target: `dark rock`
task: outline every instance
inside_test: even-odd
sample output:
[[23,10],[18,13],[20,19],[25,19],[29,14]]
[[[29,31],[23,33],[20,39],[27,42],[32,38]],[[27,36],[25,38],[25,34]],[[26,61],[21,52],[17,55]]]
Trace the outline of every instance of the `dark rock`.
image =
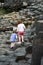
[[3,55],[8,56],[9,54],[8,52],[7,54],[7,50]]
[[1,56],[0,57],[0,62],[5,62],[7,59],[7,57],[3,55]]
[[3,62],[0,62],[0,65],[3,65]]
[[32,43],[28,42],[24,42],[24,46],[26,47],[32,45]]
[[21,60],[27,60],[25,56],[18,56],[15,61],[16,62],[20,61]]
[[3,62],[2,61],[3,65],[10,65],[10,62]]
[[31,45],[27,47],[26,50],[26,54],[31,54],[32,52],[32,45]]
[[39,20],[43,20],[43,15],[38,15],[40,16],[36,16],[36,19]]

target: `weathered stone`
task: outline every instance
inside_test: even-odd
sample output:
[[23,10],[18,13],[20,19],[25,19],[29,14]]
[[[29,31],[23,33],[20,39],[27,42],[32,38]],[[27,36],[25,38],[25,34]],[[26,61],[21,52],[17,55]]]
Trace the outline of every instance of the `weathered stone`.
[[32,47],[32,43],[28,42],[24,42],[24,46],[26,47],[31,45]]
[[26,50],[26,54],[31,54],[32,52],[32,45],[28,45],[30,46],[27,46]]
[[[27,54],[29,54],[32,53],[32,43],[29,43],[33,41],[33,38],[32,41],[29,42],[29,40],[32,38],[32,36],[34,36],[34,33],[33,32],[35,32],[35,28],[34,29],[32,29],[33,28],[33,24],[32,25],[31,24],[29,24],[31,22],[32,23],[33,21],[35,21],[36,18],[38,21],[39,19],[42,20],[43,19],[43,2],[36,2],[36,0],[34,0],[34,1],[33,0],[31,1],[31,0],[28,2],[28,6],[26,8],[21,8],[21,10],[19,12],[12,12],[12,13],[10,13],[3,16],[0,16],[0,42],[1,44],[0,44],[0,65],[14,65],[15,64],[15,65],[30,65],[31,62],[31,56]],[[21,19],[25,25],[27,25],[26,27],[27,27],[25,33],[24,33],[24,44],[21,46],[18,45],[17,49],[15,49],[15,51],[14,50],[10,50],[9,46],[10,46],[10,42],[9,42],[9,39],[13,29],[13,27],[16,27],[18,22],[18,19]],[[17,9],[17,6],[18,6],[19,9],[19,6],[21,7],[19,4],[21,4],[21,3],[19,3],[21,0],[17,3],[17,1],[14,2],[17,3],[17,6],[14,4],[14,7],[11,5],[11,7],[9,7],[8,3],[6,5],[7,6],[7,9],[9,7],[10,10],[11,8],[15,9],[14,7],[16,6],[16,9]],[[13,0],[10,2],[10,0],[9,0],[9,3],[12,3]],[[27,61],[25,60],[27,58],[29,59]],[[17,63],[16,61],[18,60],[19,62]],[[26,58],[25,58],[25,54],[26,54]],[[22,1],[25,2],[25,0]],[[22,6],[23,6],[23,3],[22,3]],[[5,43],[8,43],[8,44],[5,44]],[[43,62],[43,59],[42,59],[42,62]],[[8,2],[8,0],[6,2]],[[37,1],[39,1],[39,0],[37,0]],[[31,25],[31,27],[29,27]],[[30,3],[30,6],[29,3]],[[26,1],[27,2],[27,0]],[[32,31],[34,31],[32,32]],[[24,48],[24,47],[26,47]],[[18,58],[20,58],[18,59]],[[33,1],[33,2],[32,1]],[[19,3],[19,4],[18,4]],[[29,25],[29,26],[28,26]],[[16,42],[17,43],[17,42]],[[16,61],[15,61],[16,60]],[[43,64],[43,63],[42,64]]]
[[26,52],[24,47],[20,47],[22,48],[18,48],[15,50],[15,54],[18,58],[18,56],[25,56],[25,54]]

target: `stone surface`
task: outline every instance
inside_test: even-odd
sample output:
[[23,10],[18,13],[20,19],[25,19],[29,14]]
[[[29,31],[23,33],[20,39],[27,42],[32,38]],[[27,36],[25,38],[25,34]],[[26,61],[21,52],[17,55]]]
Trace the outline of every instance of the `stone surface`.
[[20,47],[22,48],[17,48],[15,51],[16,56],[25,56],[26,52],[24,47]]
[[[35,27],[33,30],[32,28],[35,21],[35,19],[40,20],[42,20],[43,18],[43,2],[40,1],[39,3],[39,0],[35,1],[37,0],[34,0],[34,2],[32,2],[33,0],[32,1],[30,0],[28,3],[27,7],[25,8],[20,8],[22,9],[17,12],[13,12],[8,14],[2,15],[0,15],[0,65],[15,65],[13,64],[18,65],[30,65],[32,56],[31,57],[32,51],[32,40],[30,43],[29,40],[30,38],[30,41],[33,36],[35,34],[33,33],[35,30]],[[17,27],[18,21],[18,19],[21,19],[26,26],[26,30],[24,34],[24,42],[25,40],[24,45],[20,46],[18,46],[18,47],[15,51],[10,49],[9,39],[13,29],[13,27]],[[42,59],[41,62],[42,60],[41,65],[43,65],[43,57]],[[12,3],[12,0],[11,1],[9,0],[9,3]],[[29,52],[31,49],[31,55]],[[29,58],[28,59],[27,61],[24,59]],[[26,58],[25,58],[25,54],[26,54]],[[19,6],[18,3],[17,6]],[[16,62],[17,60],[18,62],[19,63]],[[28,0],[25,1],[27,2]],[[17,3],[16,0],[15,2]],[[30,1],[30,6],[29,4]],[[7,3],[6,6],[8,5]],[[12,5],[11,8],[13,7]],[[32,22],[32,26],[31,24]],[[7,1],[8,3],[8,0]],[[23,0],[23,1],[24,1],[25,0]],[[29,54],[30,54],[30,55],[29,56]],[[19,58],[19,59],[18,60],[18,58]],[[32,31],[33,31],[33,32],[32,32]],[[31,35],[32,35],[32,36],[31,36]]]

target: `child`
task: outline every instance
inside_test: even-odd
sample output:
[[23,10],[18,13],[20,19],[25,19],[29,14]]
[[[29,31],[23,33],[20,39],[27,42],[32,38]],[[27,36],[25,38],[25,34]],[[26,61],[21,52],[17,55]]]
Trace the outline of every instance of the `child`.
[[15,42],[17,38],[16,30],[17,29],[13,30],[13,32],[10,37],[10,41],[11,43],[10,48],[16,47],[15,46],[16,43]]
[[22,41],[23,43],[24,41],[24,36],[23,36],[25,31],[25,27],[26,28],[24,24],[23,24],[21,20],[19,20],[18,23],[19,23],[17,27],[18,37],[20,45],[21,43],[21,39]]

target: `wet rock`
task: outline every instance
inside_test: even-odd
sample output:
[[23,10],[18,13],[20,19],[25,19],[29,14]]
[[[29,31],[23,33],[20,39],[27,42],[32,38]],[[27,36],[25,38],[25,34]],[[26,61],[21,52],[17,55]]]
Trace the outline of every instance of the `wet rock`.
[[18,58],[18,56],[25,56],[25,54],[26,52],[24,47],[20,47],[22,48],[18,48],[15,50],[15,54]]

